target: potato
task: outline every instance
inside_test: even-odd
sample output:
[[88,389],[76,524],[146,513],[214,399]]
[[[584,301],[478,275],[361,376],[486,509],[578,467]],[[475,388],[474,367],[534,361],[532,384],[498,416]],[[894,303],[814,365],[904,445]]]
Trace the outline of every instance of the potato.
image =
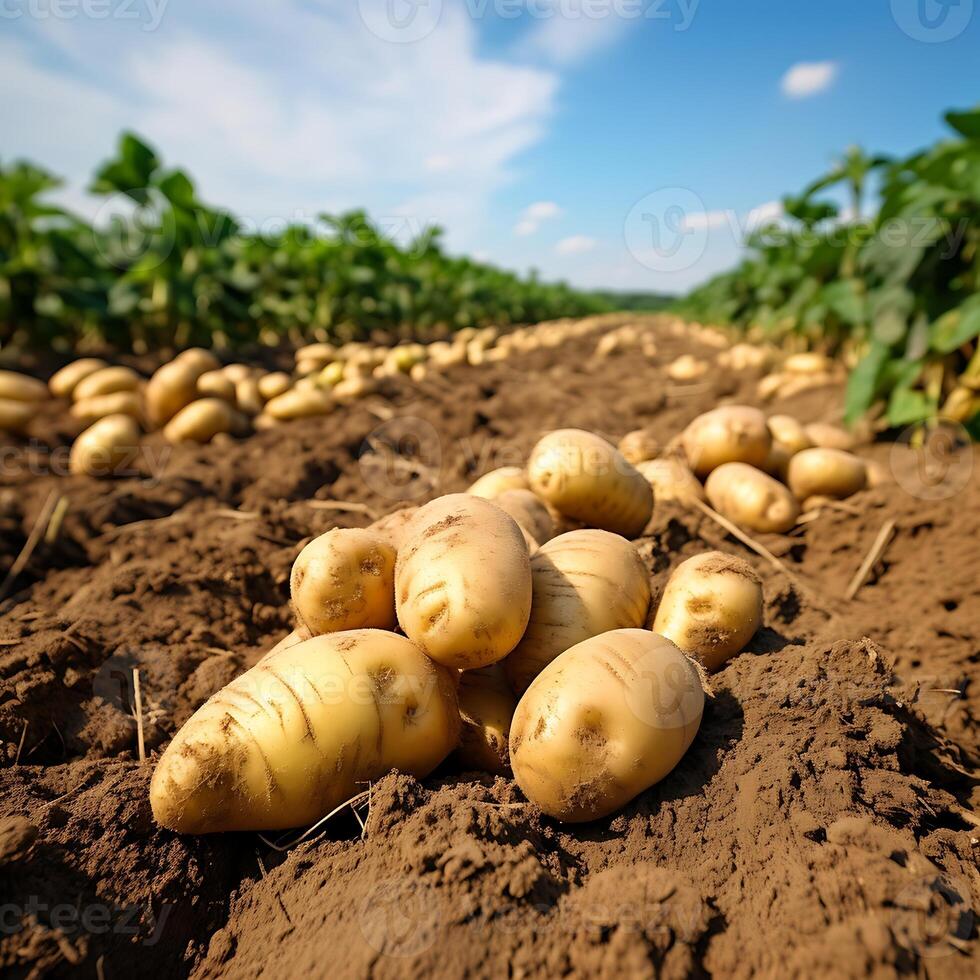
[[511,687],[520,695],[544,668],[567,649],[593,636],[616,629],[642,626],[646,619],[650,598],[648,574],[634,546],[624,538],[603,530],[585,529],[562,534],[541,547],[531,560],[533,594],[530,617],[523,638],[503,664]]
[[146,387],[144,395],[148,422],[152,428],[161,428],[183,409],[198,398],[197,380],[207,369],[202,369],[202,358],[195,356],[175,360],[164,365],[151,377]]
[[684,755],[697,733],[703,712],[704,694],[697,668],[672,642],[645,629],[620,629],[591,638],[564,652],[537,677],[518,704],[511,727],[510,754],[515,779],[527,797],[546,813],[564,822],[585,822],[609,815],[669,774]]
[[540,440],[532,451],[527,470],[530,488],[562,514],[594,527],[631,537],[641,534],[652,514],[653,494],[649,484],[639,473],[610,443],[598,436],[582,430],[565,429],[552,432]]
[[48,385],[50,391],[55,397],[68,399],[72,397],[74,390],[80,382],[92,374],[107,367],[107,363],[103,360],[98,358],[83,358],[70,363],[55,373],[50,379]]
[[796,419],[788,415],[773,415],[767,421],[767,425],[771,434],[773,441],[782,444],[790,455],[812,447],[813,443],[804,426]]
[[222,370],[205,372],[197,379],[197,392],[200,397],[214,397],[219,398],[231,404],[235,404],[235,385]]
[[407,526],[397,560],[395,578],[397,616],[402,629],[426,654],[444,665],[464,669],[483,667],[502,659],[517,645],[527,625],[531,604],[531,576],[528,549],[518,525],[508,514],[488,501],[470,494],[453,494],[439,498],[420,508]]
[[706,494],[712,506],[724,516],[738,525],[763,533],[784,533],[794,526],[800,512],[798,500],[785,486],[765,473],[745,463],[725,463],[712,472],[705,485]]
[[233,385],[237,385],[241,382],[255,377],[256,373],[253,368],[248,365],[240,363],[232,363],[221,368],[220,372],[231,381]]
[[637,469],[650,484],[653,490],[655,503],[671,501],[687,505],[691,499],[705,500],[704,489],[685,462],[675,457],[666,457],[658,459],[648,460],[637,464]]
[[521,467],[513,466],[507,466],[488,472],[476,480],[469,488],[467,492],[470,494],[492,500],[508,490],[529,490],[527,475]]
[[45,400],[48,396],[48,388],[43,382],[21,373],[4,370],[0,370],[0,400],[35,403]]
[[77,402],[100,396],[124,392],[136,392],[140,390],[143,384],[143,379],[133,370],[124,366],[110,366],[91,373],[76,385],[73,392],[73,399]]
[[265,401],[271,400],[289,391],[292,386],[292,380],[290,376],[284,372],[275,372],[259,378],[257,383],[260,394]]
[[815,496],[843,499],[865,488],[867,481],[867,470],[863,460],[843,450],[824,448],[812,448],[795,455],[790,462],[787,477],[790,488],[799,499]]
[[679,357],[670,364],[667,370],[668,377],[673,381],[686,382],[698,380],[706,374],[709,366],[707,362],[688,354]]
[[418,507],[413,506],[400,509],[382,517],[371,524],[367,529],[384,538],[396,552],[401,548],[406,528],[418,510]]
[[73,404],[70,410],[72,417],[86,424],[91,424],[110,415],[127,415],[138,421],[144,417],[143,402],[139,393],[132,391],[120,391],[110,394],[95,396],[77,401]]
[[264,400],[261,395],[257,380],[251,376],[240,380],[235,384],[234,397],[234,403],[241,412],[250,417],[254,417],[260,414],[264,408]]
[[393,769],[421,778],[427,775],[456,747],[461,729],[454,679],[446,669],[429,661],[409,640],[390,632],[357,630],[313,638],[267,657],[226,686],[191,717],[164,752],[151,778],[150,801],[156,822],[178,833],[275,830],[313,824]]
[[865,460],[866,473],[867,477],[867,485],[871,488],[877,488],[894,482],[894,476],[892,472],[880,462],[875,460]]
[[853,434],[838,426],[824,423],[811,423],[805,427],[805,431],[812,447],[840,450],[853,451],[857,444],[857,440]]
[[529,549],[532,553],[543,544],[552,539],[556,532],[554,520],[546,505],[530,490],[516,489],[504,491],[492,501],[517,522],[525,536]]
[[293,389],[270,400],[265,407],[265,413],[274,419],[281,420],[289,420],[326,415],[333,409],[334,404],[329,395],[322,391],[315,389],[305,390]]
[[380,535],[364,529],[334,529],[316,538],[303,549],[293,565],[290,583],[292,605],[301,626],[315,635],[362,628],[394,629],[396,624],[394,588],[395,549]]
[[337,352],[335,346],[329,343],[320,342],[307,345],[298,349],[295,354],[296,360],[320,360],[325,362],[335,357]]
[[32,402],[5,398],[0,398],[0,432],[6,432],[23,433],[36,415],[38,410],[37,404]]
[[649,460],[657,458],[663,450],[663,444],[647,430],[641,429],[630,432],[620,440],[618,447],[619,451],[628,462],[634,465]]
[[205,398],[194,402],[182,409],[167,425],[164,430],[164,437],[171,443],[195,442],[206,443],[219,433],[241,432],[248,428],[247,420],[224,400],[217,398]]
[[501,775],[510,775],[509,744],[510,727],[518,701],[510,688],[499,664],[495,664],[488,667],[461,672],[458,689],[459,708],[462,721],[462,732],[457,756],[463,768]]
[[290,633],[263,655],[259,662],[271,657],[280,652],[295,646],[312,638],[314,635],[311,631],[304,627],[299,627]]
[[342,404],[347,404],[373,393],[377,390],[377,383],[373,378],[361,377],[351,377],[343,380],[334,385],[331,392],[334,399]]
[[321,387],[333,387],[342,381],[344,377],[345,365],[341,362],[334,362],[326,365],[318,375],[317,382]]
[[203,348],[190,348],[177,355],[175,361],[196,372],[197,376],[207,372],[221,369],[221,363],[213,353]]
[[740,462],[761,468],[765,464],[771,446],[772,438],[763,413],[757,409],[746,406],[728,406],[712,410],[697,417],[686,427],[681,436],[681,444],[693,472],[703,478],[721,465],[731,462]]
[[652,630],[675,643],[680,650],[697,657],[707,670],[714,671],[743,649],[761,625],[763,612],[763,594],[761,581],[748,562],[717,550],[690,558],[679,565],[670,576],[657,610]]
[[784,362],[782,366],[784,371],[792,374],[807,375],[818,375],[827,373],[833,370],[834,362],[825,355],[814,352],[804,352],[791,355]]
[[83,474],[95,477],[105,477],[115,474],[132,463],[139,451],[140,428],[130,415],[118,414],[103,418],[79,435],[72,447],[69,459],[69,471],[73,474]]

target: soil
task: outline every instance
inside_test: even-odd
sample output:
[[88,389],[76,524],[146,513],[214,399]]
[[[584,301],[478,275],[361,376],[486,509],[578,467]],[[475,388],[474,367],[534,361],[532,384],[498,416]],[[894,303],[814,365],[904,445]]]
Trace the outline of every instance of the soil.
[[[657,595],[680,560],[716,547],[747,559],[765,584],[766,623],[745,652],[715,675],[701,731],[677,770],[618,814],[590,825],[564,826],[542,815],[509,779],[459,771],[451,759],[423,783],[394,773],[373,786],[360,822],[347,810],[309,839],[288,848],[297,835],[184,837],[155,828],[146,796],[153,760],[197,706],[294,628],[287,604],[290,564],[310,537],[460,489],[491,467],[521,463],[538,437],[550,428],[578,426],[617,438],[641,426],[665,442],[695,415],[726,400],[756,403],[753,377],[713,370],[705,383],[667,382],[665,368],[680,352],[713,358],[716,351],[676,337],[651,318],[660,353],[650,362],[633,352],[595,360],[595,337],[492,366],[460,367],[420,385],[399,382],[352,408],[234,441],[171,450],[152,436],[132,476],[108,482],[61,475],[70,430],[52,409],[28,441],[4,450],[0,496],[0,577],[9,569],[53,492],[69,502],[56,534],[41,543],[0,609],[0,970],[7,976],[369,976],[962,977],[976,970],[978,912],[980,652],[980,491],[970,447],[921,467],[922,454],[900,444],[877,442],[860,451],[882,462],[895,481],[822,510],[789,535],[760,538],[793,571],[790,579],[699,513],[659,504],[639,548]],[[770,406],[808,421],[837,421],[843,391],[831,385]],[[847,584],[889,518],[896,534],[856,599],[845,599]],[[147,760],[139,762],[132,678],[138,669]]]

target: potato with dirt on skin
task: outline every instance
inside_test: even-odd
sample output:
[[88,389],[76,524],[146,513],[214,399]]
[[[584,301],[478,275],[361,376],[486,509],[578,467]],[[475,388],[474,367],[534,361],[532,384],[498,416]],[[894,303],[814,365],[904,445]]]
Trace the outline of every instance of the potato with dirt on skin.
[[418,507],[412,506],[397,510],[378,519],[368,526],[368,530],[384,538],[396,552],[401,548],[407,526],[418,511]]
[[739,462],[758,467],[764,466],[769,454],[772,438],[765,415],[757,409],[747,406],[726,406],[712,410],[697,417],[682,432],[680,441],[692,471],[698,476],[704,478],[716,468],[726,463]]
[[493,503],[510,515],[520,526],[532,554],[541,546],[553,538],[556,532],[554,520],[546,505],[531,490],[516,489],[505,491],[493,499]]
[[528,490],[529,486],[526,472],[523,468],[515,466],[506,466],[491,471],[478,478],[466,491],[470,494],[492,500],[508,490]]
[[510,775],[509,746],[509,734],[517,700],[507,681],[500,664],[495,664],[488,667],[461,672],[458,687],[459,708],[462,721],[462,732],[457,755],[463,768],[501,775]]
[[79,382],[73,390],[73,401],[78,402],[87,400],[91,398],[123,392],[137,392],[142,388],[144,379],[130,368],[123,366],[109,366],[101,369],[90,374]]
[[69,363],[54,374],[50,379],[48,385],[51,394],[58,398],[70,399],[75,389],[80,382],[92,374],[109,366],[106,362],[99,358],[82,358]]
[[515,647],[526,629],[531,605],[531,575],[528,548],[518,524],[500,508],[482,498],[467,494],[452,494],[438,498],[419,509],[406,528],[397,559],[395,578],[397,618],[405,634],[433,659],[449,667],[472,669],[487,666],[502,659]]
[[847,451],[825,448],[812,448],[795,455],[790,462],[787,477],[790,489],[801,500],[813,497],[823,497],[835,499],[844,499],[865,488],[867,484],[867,469],[863,460]]
[[220,433],[241,433],[247,429],[247,419],[221,398],[204,398],[189,404],[174,416],[164,429],[164,436],[168,442],[175,444],[187,442],[207,443]]
[[131,416],[119,414],[102,418],[78,436],[72,446],[69,458],[69,472],[76,475],[82,474],[97,477],[111,476],[132,464],[139,450],[140,428]]
[[138,421],[142,419],[144,413],[143,402],[138,392],[131,391],[122,391],[88,398],[75,402],[69,411],[73,418],[86,424],[91,424],[110,415],[128,415]]
[[785,533],[795,525],[800,512],[799,502],[786,486],[762,471],[744,463],[726,463],[714,470],[705,484],[706,494],[712,506],[721,514],[739,526],[763,533]]
[[655,504],[665,502],[672,502],[688,505],[692,499],[705,501],[704,488],[684,461],[676,457],[669,456],[639,463],[636,468],[650,484],[653,490]]
[[652,514],[653,494],[649,484],[615,447],[595,434],[577,429],[563,429],[549,433],[538,442],[532,451],[527,470],[531,490],[562,514],[594,527],[632,538],[641,534]]
[[621,439],[618,445],[619,451],[628,462],[634,465],[657,458],[664,448],[660,440],[656,439],[646,428],[630,432]]
[[621,629],[597,635],[565,651],[537,677],[519,702],[511,727],[510,754],[514,777],[527,798],[547,814],[563,822],[586,822],[607,816],[668,775],[680,761],[696,735],[703,714],[704,694],[698,669],[671,641],[645,629]]
[[698,555],[683,562],[672,572],[658,606],[652,630],[669,639],[684,652],[696,656],[707,670],[714,671],[743,649],[762,624],[763,594],[761,580],[749,564],[740,558],[716,551]]
[[635,547],[623,537],[602,530],[582,529],[560,535],[541,547],[531,560],[532,602],[527,628],[520,642],[504,662],[504,669],[514,691],[521,694],[545,667],[570,647],[590,637],[616,629],[643,626],[651,598],[647,571]]
[[366,629],[315,637],[268,656],[213,696],[179,731],[158,762],[150,783],[150,801],[157,824],[179,833],[198,834],[232,831],[278,830],[311,825],[393,769],[421,778],[432,772],[458,744],[461,725],[454,678],[405,638],[390,632]]
[[315,635],[363,628],[394,629],[396,623],[394,593],[394,572],[396,552],[382,536],[368,530],[337,528],[317,537],[304,548],[293,565],[290,582],[292,607],[301,626]]

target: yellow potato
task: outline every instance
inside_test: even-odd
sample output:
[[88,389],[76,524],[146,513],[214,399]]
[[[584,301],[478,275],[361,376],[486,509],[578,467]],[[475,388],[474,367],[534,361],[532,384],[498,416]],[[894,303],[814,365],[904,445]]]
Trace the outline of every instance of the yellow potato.
[[620,440],[618,448],[620,452],[627,461],[634,465],[657,458],[663,450],[662,443],[647,430],[641,429],[630,432]]
[[130,415],[111,415],[101,419],[78,436],[71,449],[69,460],[69,469],[72,474],[83,474],[96,477],[110,476],[129,466],[134,460],[139,450],[140,428]]
[[235,384],[234,403],[241,412],[250,417],[255,417],[263,411],[265,404],[260,392],[257,380],[251,376],[240,380]]
[[763,612],[763,594],[761,581],[748,562],[717,550],[693,557],[680,564],[671,575],[659,604],[653,626],[654,632],[668,638],[684,652],[696,656],[709,672],[717,670],[733,656],[743,649],[761,625]]
[[188,442],[208,443],[219,433],[241,432],[247,428],[247,420],[224,400],[217,398],[205,398],[194,402],[182,409],[167,425],[164,430],[164,437],[173,444]]
[[368,529],[384,538],[396,551],[400,550],[403,541],[406,528],[418,510],[418,507],[411,507],[403,508],[384,516],[369,525]]
[[463,768],[501,775],[510,774],[509,737],[511,724],[517,702],[498,663],[489,667],[461,672],[458,689],[459,708],[462,721],[462,733],[457,755]]
[[556,532],[554,520],[546,505],[531,490],[515,489],[505,491],[494,498],[493,502],[512,517],[522,529],[529,548],[532,553],[539,547],[553,538]]
[[536,494],[563,514],[591,526],[631,537],[640,535],[652,515],[653,495],[650,485],[640,474],[610,443],[598,436],[582,430],[564,429],[552,432],[541,439],[533,449],[527,470],[530,487]]
[[70,363],[55,373],[48,382],[49,389],[55,397],[68,399],[72,397],[74,390],[80,382],[92,374],[108,366],[104,360],[97,358],[83,358]]
[[214,397],[219,398],[231,404],[235,404],[235,397],[236,387],[232,380],[221,370],[205,372],[197,379],[197,392],[200,397]]
[[364,529],[334,529],[316,538],[305,547],[294,563],[290,583],[292,605],[301,626],[315,635],[362,628],[393,629],[396,624],[394,590],[395,549],[380,535]]
[[86,424],[91,424],[110,415],[127,415],[138,421],[143,418],[143,402],[138,391],[120,391],[114,393],[96,396],[77,401],[72,406],[70,410],[72,417]]
[[584,529],[562,534],[541,547],[531,560],[533,594],[530,617],[523,638],[503,663],[510,685],[520,695],[544,668],[566,650],[588,638],[615,629],[642,626],[646,619],[650,598],[648,573],[634,546],[623,537],[602,530]]
[[476,480],[469,488],[467,492],[476,496],[492,500],[507,490],[528,490],[529,486],[526,473],[521,467],[513,466],[507,466],[488,472]]
[[824,423],[811,423],[804,428],[811,446],[820,448],[841,450],[849,452],[854,450],[857,444],[857,440],[853,434],[838,426]]
[[721,514],[740,526],[764,533],[784,533],[793,527],[800,513],[798,500],[785,486],[765,473],[745,463],[726,463],[714,470],[708,478],[705,488],[710,503]]
[[181,357],[162,366],[150,379],[146,387],[144,395],[148,422],[152,428],[161,428],[183,409],[198,398],[197,381],[209,368],[203,368],[204,359],[196,355],[189,357]]
[[237,386],[242,381],[256,377],[256,372],[248,365],[240,363],[233,363],[220,368],[221,373],[225,375],[232,384]]
[[420,778],[426,776],[455,748],[461,731],[455,684],[450,672],[429,660],[408,640],[391,632],[357,630],[313,638],[268,656],[211,698],[179,731],[159,761],[150,784],[150,801],[156,822],[179,833],[272,830],[311,825],[394,769]]
[[4,370],[0,370],[0,399],[8,401],[30,402],[35,403],[45,400],[48,396],[48,388],[43,382],[21,373]]
[[277,420],[289,420],[326,415],[334,408],[334,404],[329,395],[317,389],[301,390],[295,388],[270,400],[265,407],[265,414]]
[[867,471],[864,461],[850,453],[842,450],[826,448],[812,448],[795,455],[790,462],[787,477],[790,488],[798,498],[803,499],[815,496],[843,499],[865,488],[867,483]]
[[701,378],[707,373],[709,366],[707,362],[692,355],[686,354],[679,357],[668,366],[667,374],[672,381],[685,382],[694,381]]
[[704,489],[685,462],[675,457],[665,457],[658,459],[648,460],[637,464],[637,469],[650,484],[653,490],[655,503],[670,501],[688,505],[691,499],[705,500]]
[[812,447],[813,443],[804,426],[796,419],[791,416],[778,414],[770,417],[767,422],[773,440],[783,445],[790,455]]
[[698,476],[703,478],[724,463],[740,462],[759,467],[765,466],[771,445],[772,439],[764,414],[757,409],[746,406],[728,406],[709,411],[694,419],[681,434],[681,443],[692,470]]
[[37,403],[5,398],[0,398],[0,432],[23,433],[36,415],[38,410]]
[[217,357],[209,351],[202,348],[190,348],[178,354],[175,360],[196,372],[198,377],[202,374],[211,371],[221,369],[221,364]]
[[265,401],[269,401],[289,391],[292,386],[292,380],[290,376],[284,372],[275,372],[264,376],[257,381],[260,394]]
[[782,365],[784,371],[792,374],[807,375],[822,374],[832,371],[834,364],[832,360],[825,355],[814,352],[804,352],[789,356]]
[[73,398],[76,402],[87,400],[91,398],[123,392],[136,392],[140,390],[143,384],[143,379],[133,370],[124,366],[112,366],[101,369],[90,374],[79,382],[73,390]]
[[395,577],[397,616],[403,631],[430,657],[447,666],[465,669],[482,667],[501,660],[516,646],[526,628],[531,604],[531,576],[528,549],[518,524],[507,514],[487,500],[467,494],[453,494],[439,498],[420,508],[408,525],[398,555]]
[[705,698],[697,668],[672,642],[644,629],[621,629],[595,636],[567,650],[542,672],[520,700],[511,726],[510,753],[515,780],[528,798],[546,813],[564,822],[589,822],[615,812],[643,791],[666,777],[682,758],[699,730]]
[[361,377],[351,377],[343,380],[334,385],[331,393],[334,399],[342,404],[348,404],[375,392],[377,388],[377,383],[373,378]]

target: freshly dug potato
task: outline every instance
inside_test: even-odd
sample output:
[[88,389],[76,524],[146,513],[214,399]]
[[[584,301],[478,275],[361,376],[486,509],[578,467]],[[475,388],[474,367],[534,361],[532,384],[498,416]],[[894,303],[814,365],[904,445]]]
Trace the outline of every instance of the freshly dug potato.
[[140,432],[139,426],[131,416],[120,414],[103,418],[79,435],[72,447],[69,459],[69,469],[72,474],[83,474],[96,477],[104,477],[112,475],[131,464],[139,450]]
[[420,508],[405,530],[396,565],[395,582],[397,616],[402,629],[428,656],[447,666],[465,669],[483,667],[501,660],[517,645],[527,625],[531,604],[531,576],[528,549],[519,526],[508,514],[488,501],[469,494],[454,494],[441,497]]
[[796,419],[790,415],[776,415],[770,416],[767,422],[773,441],[782,444],[791,456],[814,445],[804,426]]
[[521,695],[544,668],[566,650],[590,637],[616,629],[643,626],[651,599],[648,575],[635,547],[623,537],[602,530],[584,529],[562,534],[541,547],[531,560],[533,594],[530,617],[523,638],[504,662],[504,669],[514,691]]
[[235,404],[235,383],[221,370],[205,372],[197,379],[197,392],[202,397],[212,397],[219,398],[231,404]]
[[202,368],[203,359],[197,356],[185,358],[181,357],[164,365],[154,373],[147,384],[144,396],[148,422],[152,428],[161,428],[183,409],[198,398],[197,381],[209,368]]
[[29,376],[16,372],[4,370],[0,370],[0,398],[9,401],[14,401],[34,403],[45,400],[48,396],[48,387],[42,382]]
[[304,627],[298,627],[280,641],[260,658],[260,662],[271,657],[280,652],[291,648],[301,643],[313,638],[314,634],[309,630]]
[[620,629],[591,638],[564,652],[537,677],[518,704],[511,727],[510,754],[515,779],[527,797],[546,813],[564,822],[586,822],[611,814],[669,774],[680,761],[696,735],[703,714],[704,694],[697,668],[672,642],[645,629]]
[[795,455],[790,462],[787,477],[790,488],[800,500],[815,496],[843,499],[865,488],[867,481],[867,470],[863,460],[844,450],[822,448],[812,448]]
[[382,535],[364,529],[334,529],[316,538],[303,549],[293,565],[290,583],[292,605],[300,625],[315,635],[363,628],[394,629],[396,623],[394,591],[395,550]]
[[338,361],[326,365],[318,375],[317,382],[321,387],[327,387],[331,388],[341,382],[344,378],[345,367],[344,363]]
[[618,447],[619,451],[628,462],[634,465],[639,463],[657,458],[663,450],[663,444],[647,430],[641,429],[630,432],[620,440]]
[[76,401],[82,401],[95,397],[122,392],[138,392],[142,386],[144,380],[133,370],[124,366],[113,366],[100,369],[90,374],[79,382],[74,389],[72,398]]
[[894,476],[892,472],[881,463],[875,460],[865,460],[868,487],[875,488],[895,482],[894,481]]
[[174,361],[180,363],[195,371],[198,377],[205,372],[221,369],[221,363],[213,353],[203,348],[190,348],[177,355]]
[[454,680],[447,669],[431,662],[408,640],[391,632],[357,630],[313,638],[267,657],[216,694],[185,723],[159,761],[150,784],[150,801],[156,822],[179,833],[198,834],[229,831],[277,830],[312,824],[394,768],[420,778],[430,773],[456,746],[461,728]]
[[678,566],[671,575],[659,604],[652,631],[669,639],[685,652],[696,656],[708,671],[714,671],[743,649],[761,625],[763,612],[763,594],[761,581],[748,562],[717,550],[690,558]]
[[371,524],[367,530],[383,537],[396,552],[401,548],[406,528],[418,510],[418,507],[412,506],[397,510],[380,518]]
[[255,417],[263,411],[265,402],[260,393],[257,380],[251,376],[240,380],[235,384],[234,395],[234,403],[241,412],[250,417]]
[[463,768],[503,775],[510,775],[509,746],[510,727],[517,704],[517,700],[508,683],[499,664],[495,664],[488,667],[461,672],[458,689],[459,708],[462,720],[462,733],[457,755]]
[[785,486],[767,474],[745,463],[725,463],[712,472],[705,485],[706,494],[712,506],[724,516],[738,525],[763,533],[784,533],[794,526],[800,512],[798,500]]
[[205,398],[191,403],[179,412],[165,427],[164,434],[167,441],[175,444],[185,442],[208,443],[219,433],[241,432],[247,428],[247,420],[222,398]]
[[284,372],[275,372],[261,377],[257,382],[260,394],[265,401],[269,401],[287,392],[292,386],[292,380],[290,376]]
[[772,439],[764,414],[757,409],[746,406],[728,406],[712,410],[694,419],[682,433],[681,442],[692,471],[702,479],[724,463],[740,462],[759,467],[764,465],[768,456]]
[[672,381],[685,382],[694,381],[701,378],[707,373],[709,366],[707,362],[688,354],[679,357],[668,366],[667,374]]
[[705,500],[705,493],[702,485],[684,461],[675,457],[666,457],[658,459],[648,460],[637,464],[637,469],[652,487],[655,502],[671,501],[686,504],[692,499]]
[[805,431],[812,447],[841,450],[849,452],[853,451],[857,444],[857,440],[853,434],[838,426],[825,423],[811,423],[805,427]]
[[270,400],[265,407],[265,413],[274,419],[281,420],[291,420],[328,414],[334,408],[334,403],[328,394],[317,389],[300,390],[293,389]]
[[237,386],[242,381],[255,377],[255,371],[248,365],[240,363],[232,363],[221,368],[220,372],[225,375],[232,384]]
[[111,415],[127,415],[138,421],[143,417],[143,402],[138,391],[120,391],[110,394],[95,396],[77,401],[73,404],[70,410],[72,417],[88,425]]
[[19,433],[23,433],[36,415],[38,410],[37,403],[0,397],[0,431]]
[[373,393],[377,390],[377,383],[374,378],[360,377],[351,377],[338,382],[332,389],[332,395],[334,399],[342,404],[347,404]]
[[834,363],[828,356],[815,352],[804,352],[791,355],[783,363],[782,367],[784,371],[793,374],[806,375],[823,374],[833,371]]
[[74,390],[80,382],[92,374],[107,367],[107,363],[103,360],[98,358],[83,358],[70,363],[55,373],[49,381],[48,388],[55,397],[68,399],[72,397]]
[[467,492],[470,494],[492,500],[508,490],[529,490],[527,475],[521,467],[513,466],[507,466],[488,472],[476,480],[469,488]]
[[529,548],[532,553],[540,546],[553,538],[556,532],[554,520],[546,505],[531,490],[515,489],[505,491],[493,499],[494,503],[512,517],[522,529]]
[[650,485],[630,463],[609,443],[597,435],[576,428],[553,431],[541,439],[533,449],[527,471],[531,489],[561,513],[594,527],[631,537],[641,534],[652,513],[653,495]]

